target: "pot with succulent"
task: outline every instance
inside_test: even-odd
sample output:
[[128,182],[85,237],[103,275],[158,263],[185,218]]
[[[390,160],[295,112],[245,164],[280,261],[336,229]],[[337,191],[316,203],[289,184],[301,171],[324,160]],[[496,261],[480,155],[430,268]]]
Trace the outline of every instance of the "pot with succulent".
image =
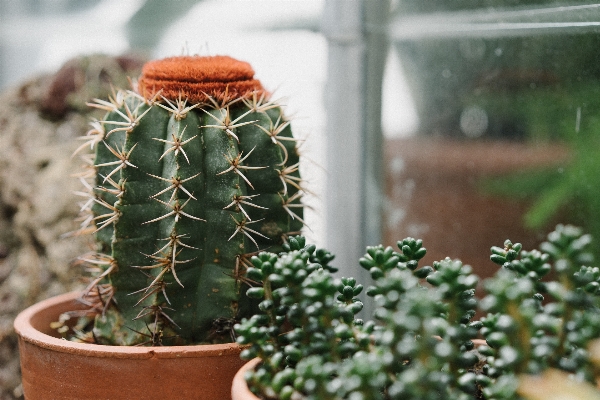
[[[71,293],[36,305],[24,311],[14,322],[19,338],[24,393],[27,399],[166,398],[225,399],[229,394],[231,379],[240,366],[240,345],[233,343],[232,324],[257,311],[257,302],[246,295],[249,279],[245,274],[251,256],[260,250],[280,251],[286,236],[302,228],[301,180],[298,169],[299,157],[290,125],[279,104],[265,91],[249,64],[223,56],[208,57],[182,56],[150,62],[145,65],[136,91],[117,91],[108,101],[96,99],[92,106],[107,111],[105,119],[93,122],[84,142],[96,152],[81,180],[86,188],[81,233],[94,232],[95,251],[80,258],[93,275],[84,293]],[[57,331],[70,340],[61,340]]]
[[[421,241],[409,238],[397,243],[401,252],[381,246],[370,247],[359,264],[370,271],[375,284],[366,291],[376,302],[373,322],[355,318],[363,304],[356,297],[364,288],[352,278],[334,279],[326,260],[316,256],[315,246],[307,246],[302,237],[291,237],[282,254],[261,253],[251,259],[252,266],[247,272],[249,278],[261,284],[248,290],[248,295],[258,300],[261,312],[235,326],[239,343],[248,346],[241,355],[251,361],[236,375],[232,390],[233,400],[282,399],[475,399],[500,400],[532,398],[532,389],[522,386],[530,377],[561,369],[572,382],[595,383],[596,371],[587,345],[600,336],[600,268],[591,267],[590,238],[578,228],[559,225],[538,250],[524,251],[521,245],[507,240],[502,247],[493,247],[491,259],[502,267],[495,276],[483,282],[487,293],[480,302],[475,296],[478,279],[469,266],[448,258],[429,266],[418,266],[426,251]],[[478,309],[486,315],[474,321]]]

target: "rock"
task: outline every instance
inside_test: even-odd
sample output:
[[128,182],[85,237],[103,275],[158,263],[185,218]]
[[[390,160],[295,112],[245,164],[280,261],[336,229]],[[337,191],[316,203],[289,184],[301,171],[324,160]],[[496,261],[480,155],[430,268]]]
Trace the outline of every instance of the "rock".
[[137,77],[143,63],[141,59],[131,56],[117,58],[100,55],[91,55],[70,60],[55,74],[40,76],[0,93],[0,305],[0,399],[15,399],[21,396],[17,342],[12,323],[18,312],[39,300],[82,287],[82,272],[75,262],[78,256],[90,251],[90,237],[64,235],[76,230],[80,199],[73,192],[81,189],[81,184],[75,174],[80,171],[83,162],[79,156],[71,157],[82,141],[75,140],[87,132],[91,118],[102,118],[103,112],[88,107],[84,104],[92,98],[108,98],[112,87],[129,87],[128,76]]

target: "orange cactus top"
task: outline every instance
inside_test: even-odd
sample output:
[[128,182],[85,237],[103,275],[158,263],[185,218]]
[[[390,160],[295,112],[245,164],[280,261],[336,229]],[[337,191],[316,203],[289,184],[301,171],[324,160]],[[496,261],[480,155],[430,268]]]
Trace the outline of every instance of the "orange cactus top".
[[145,64],[142,70],[142,74],[138,82],[139,92],[149,100],[160,91],[160,95],[170,100],[185,99],[189,102],[194,103],[207,102],[211,98],[218,102],[226,102],[241,97],[250,97],[254,93],[267,94],[260,81],[254,79],[254,71],[249,63],[237,60],[227,56],[212,56],[208,57],[192,56],[181,56],[152,61]]

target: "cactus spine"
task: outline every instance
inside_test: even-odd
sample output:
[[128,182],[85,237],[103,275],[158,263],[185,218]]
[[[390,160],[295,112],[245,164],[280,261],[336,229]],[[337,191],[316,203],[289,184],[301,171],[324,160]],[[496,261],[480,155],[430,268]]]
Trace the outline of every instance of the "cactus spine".
[[96,316],[92,333],[97,342],[108,344],[176,344],[232,341],[231,329],[235,321],[251,313],[254,306],[245,294],[248,282],[244,272],[250,256],[261,249],[276,251],[290,233],[299,231],[303,224],[301,199],[303,192],[298,168],[299,158],[290,126],[279,105],[271,100],[258,81],[253,79],[254,72],[248,64],[226,57],[177,57],[151,62],[144,67],[137,91],[118,92],[109,101],[97,100],[92,105],[108,112],[103,121],[96,121],[86,137],[95,149],[94,179],[82,229],[95,231],[98,251],[84,258],[96,273],[86,292],[86,298],[100,313]]

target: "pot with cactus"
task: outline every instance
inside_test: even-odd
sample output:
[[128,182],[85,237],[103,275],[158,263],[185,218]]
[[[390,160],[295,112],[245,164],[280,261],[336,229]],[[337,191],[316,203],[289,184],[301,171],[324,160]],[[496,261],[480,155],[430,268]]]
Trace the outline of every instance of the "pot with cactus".
[[[258,300],[261,312],[236,324],[237,342],[246,346],[241,356],[250,361],[235,377],[232,390],[233,400],[348,399],[380,400],[389,399],[485,399],[490,400],[567,398],[560,395],[595,392],[600,351],[593,353],[590,346],[600,335],[600,268],[591,266],[590,237],[576,227],[558,225],[538,250],[525,251],[520,244],[507,240],[502,247],[492,247],[491,260],[501,266],[496,275],[484,281],[485,295],[475,297],[478,278],[469,266],[448,258],[429,266],[420,266],[419,261],[426,253],[421,240],[408,238],[398,242],[399,251],[381,246],[369,247],[359,264],[370,271],[374,284],[365,291],[376,303],[373,320],[367,321],[355,317],[363,305],[357,297],[364,288],[353,278],[333,278],[328,262],[332,257],[318,257],[325,252],[305,243],[303,237],[292,237],[280,254],[263,252],[252,258],[246,276],[259,284],[248,290],[248,296]],[[558,375],[554,388],[547,381]],[[575,386],[582,390],[569,390]]]
[[298,169],[299,158],[294,137],[281,107],[254,77],[251,65],[225,56],[206,57],[186,56],[148,62],[134,90],[118,91],[109,99],[97,99],[90,105],[107,111],[104,120],[93,122],[81,148],[90,147],[94,153],[81,177],[84,187],[80,233],[93,233],[95,244],[92,252],[81,256],[81,261],[91,273],[91,280],[83,292],[66,294],[35,305],[21,313],[14,323],[19,339],[24,392],[27,399],[168,398],[227,399],[233,375],[242,364],[239,357],[242,346],[234,343],[233,324],[256,313],[259,302],[245,295],[251,279],[245,275],[252,256],[261,250],[280,251],[286,237],[302,229],[301,181]]

